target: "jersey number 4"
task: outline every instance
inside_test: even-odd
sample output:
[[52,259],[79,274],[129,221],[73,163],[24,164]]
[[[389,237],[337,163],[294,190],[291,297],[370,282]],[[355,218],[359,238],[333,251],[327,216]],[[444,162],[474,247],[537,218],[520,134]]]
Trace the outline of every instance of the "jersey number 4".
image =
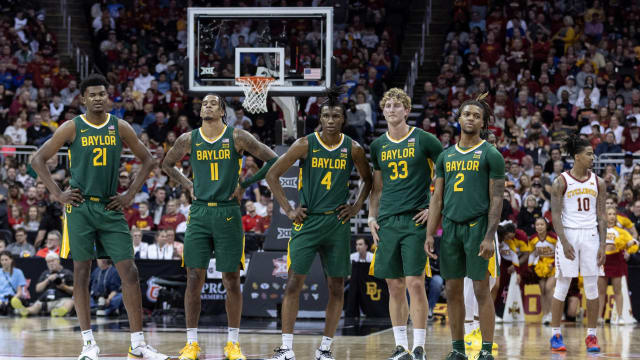
[[588,198],[577,198],[578,206],[578,211],[589,211],[590,209],[590,199]]
[[328,191],[331,187],[332,175],[331,171],[328,171],[322,179],[321,182],[322,185],[326,185],[325,186]]

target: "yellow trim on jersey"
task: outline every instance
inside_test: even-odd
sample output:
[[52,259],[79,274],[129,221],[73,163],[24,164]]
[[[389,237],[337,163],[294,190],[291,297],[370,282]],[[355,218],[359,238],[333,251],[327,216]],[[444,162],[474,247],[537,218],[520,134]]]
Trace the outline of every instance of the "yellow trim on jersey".
[[486,141],[484,140],[481,141],[481,142],[477,144],[466,150],[462,150],[458,145],[458,144],[455,145],[455,149],[462,154],[467,154],[476,149],[480,146]]
[[498,277],[499,266],[499,262],[497,256],[499,256],[499,248],[497,240],[497,233],[494,239],[494,245],[495,249],[493,256],[489,259],[488,268],[491,277],[496,278]]
[[241,176],[243,167],[242,164],[243,166],[242,162],[243,164],[243,158],[239,158],[238,160],[239,162],[239,166],[238,175]]
[[204,141],[211,144],[215,143],[218,140],[225,134],[227,127],[226,125],[225,125],[222,131],[216,138],[212,139],[209,138],[205,136],[202,130],[202,126],[198,129],[201,137],[202,137]]
[[245,236],[243,235],[242,255],[241,258],[241,269],[244,270],[246,269],[245,258]]
[[299,191],[302,187],[303,171],[303,167],[300,167],[299,170],[298,188]]
[[428,256],[427,255],[427,259],[425,267],[425,276],[428,277],[432,277],[432,273],[430,265],[430,260]]
[[405,136],[398,140],[394,139],[390,136],[388,130],[385,134],[389,141],[396,143],[399,143],[403,141],[410,136],[415,129],[415,127],[411,126],[409,131]]
[[111,114],[107,114],[107,118],[102,124],[98,125],[93,124],[86,119],[86,115],[85,114],[81,114],[80,117],[86,124],[96,129],[100,129],[106,125],[109,122]]
[[428,157],[427,161],[430,168],[430,179],[433,179],[435,176],[435,166],[433,161],[429,158]]
[[368,275],[373,276],[374,276],[374,266],[376,257],[377,247],[374,251],[373,257],[370,266],[369,270]]
[[70,251],[69,239],[68,222],[67,218],[66,211],[65,211],[63,219],[63,233],[62,242],[60,250],[60,257],[66,259],[68,258]]
[[332,151],[336,149],[341,146],[344,140],[344,134],[340,133],[341,138],[339,142],[335,145],[332,147],[324,143],[321,138],[318,132],[316,132],[314,133],[321,146],[323,146],[326,150],[331,151]]
[[290,246],[291,238],[290,238],[287,245],[287,271],[288,271],[291,265],[290,248]]

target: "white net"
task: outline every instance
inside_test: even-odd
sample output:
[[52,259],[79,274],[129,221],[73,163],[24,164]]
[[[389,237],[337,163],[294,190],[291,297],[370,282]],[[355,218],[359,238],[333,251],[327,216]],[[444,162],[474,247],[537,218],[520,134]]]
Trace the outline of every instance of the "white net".
[[254,114],[259,113],[263,113],[268,111],[266,102],[267,98],[267,95],[271,85],[275,79],[270,77],[250,76],[246,77],[239,77],[236,79],[237,83],[241,84],[245,97],[242,106],[250,113]]

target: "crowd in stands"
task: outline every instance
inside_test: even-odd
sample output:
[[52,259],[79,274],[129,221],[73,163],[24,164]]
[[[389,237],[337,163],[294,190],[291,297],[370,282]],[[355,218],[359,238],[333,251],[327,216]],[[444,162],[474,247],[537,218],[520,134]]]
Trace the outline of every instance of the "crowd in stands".
[[[549,295],[554,291],[552,255],[556,241],[551,222],[550,195],[552,181],[571,165],[560,147],[567,135],[588,138],[600,160],[623,159],[624,163],[609,163],[600,174],[607,186],[609,207],[616,210],[615,234],[627,232],[636,240],[640,222],[640,169],[633,160],[640,152],[640,43],[635,23],[640,16],[640,7],[629,1],[558,1],[508,2],[490,6],[487,0],[456,0],[453,5],[452,26],[446,38],[439,77],[423,84],[425,95],[413,101],[425,107],[417,125],[438,137],[446,148],[455,144],[461,131],[455,119],[460,104],[487,91],[493,111],[487,139],[500,149],[505,159],[507,179],[502,220],[511,221],[512,227],[505,223],[500,251],[506,259],[504,273],[518,272],[521,283],[539,283],[545,301],[542,309],[548,309]],[[44,184],[37,180],[26,158],[9,154],[18,145],[42,145],[61,124],[84,112],[76,77],[60,64],[55,37],[44,25],[45,14],[37,7],[19,6],[0,15],[0,125],[2,156],[0,198],[0,250],[15,289],[5,285],[6,294],[19,295],[21,280],[6,257],[47,256],[59,253],[62,207],[50,199]],[[136,2],[100,1],[89,7],[96,65],[110,82],[111,113],[130,122],[143,142],[159,161],[180,135],[198,126],[201,99],[189,97],[184,88],[182,60],[186,54],[186,6],[175,0]],[[347,133],[366,146],[381,116],[377,105],[398,66],[403,32],[384,23],[388,4],[382,1],[259,1],[220,1],[222,6],[288,6],[335,5],[334,52],[338,67],[338,82],[345,90]],[[137,259],[180,259],[191,195],[167,177],[157,165],[125,215],[130,226]],[[259,234],[267,232],[274,205],[265,182],[248,187],[243,200],[243,230]],[[282,116],[276,109],[258,117],[244,112],[237,97],[229,97],[226,118],[228,125],[248,130],[266,144],[274,144],[274,120]],[[224,65],[231,59],[229,49],[243,41],[252,42],[252,26],[229,28],[210,57]],[[301,62],[317,61],[317,34],[292,28],[287,38],[301,47]],[[300,111],[310,132],[317,126],[321,97],[300,98]],[[128,188],[139,164],[126,157],[119,175],[119,192]],[[634,261],[632,241],[623,242],[616,234],[611,254]],[[65,158],[47,163],[61,187],[69,183]],[[262,165],[248,155],[243,162],[242,179],[254,174]],[[367,244],[364,240],[353,257],[355,261],[368,261]],[[496,302],[505,297],[505,279],[501,280]],[[189,163],[186,157],[179,166],[189,176]],[[192,0],[188,6],[206,5],[205,1]],[[438,298],[436,293],[429,295],[430,304]]]

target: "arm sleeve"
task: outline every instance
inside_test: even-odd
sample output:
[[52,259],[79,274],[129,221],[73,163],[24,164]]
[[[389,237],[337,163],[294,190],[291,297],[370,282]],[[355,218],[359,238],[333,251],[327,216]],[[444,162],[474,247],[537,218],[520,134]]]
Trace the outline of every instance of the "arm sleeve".
[[246,188],[252,184],[261,180],[264,179],[268,171],[277,160],[278,158],[277,156],[267,161],[261,168],[261,169],[252,176],[239,184],[244,188]]
[[432,134],[425,131],[420,131],[420,141],[421,149],[427,156],[430,159],[435,163],[440,154],[443,150],[441,142]]
[[444,162],[443,158],[443,154],[445,153],[441,153],[437,158],[436,160],[435,169],[436,178],[444,178],[444,167],[443,162]]
[[490,172],[490,179],[503,179],[505,176],[505,164],[504,159],[500,153],[496,149],[492,147],[487,154],[487,159],[489,164]]
[[374,170],[381,170],[378,161],[378,156],[377,158],[378,151],[378,147],[376,143],[377,142],[375,142],[371,144],[370,151],[370,155],[372,163]]

